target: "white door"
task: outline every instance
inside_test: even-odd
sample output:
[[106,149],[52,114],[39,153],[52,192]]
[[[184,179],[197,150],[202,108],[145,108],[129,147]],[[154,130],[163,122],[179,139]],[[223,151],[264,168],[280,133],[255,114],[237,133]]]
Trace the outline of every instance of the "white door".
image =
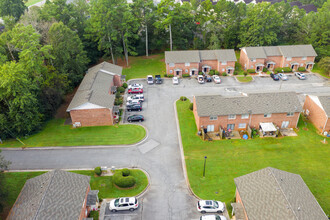
[[282,124],[281,128],[287,128],[289,125],[289,121],[283,121]]
[[207,128],[207,132],[214,132],[214,125],[208,125]]

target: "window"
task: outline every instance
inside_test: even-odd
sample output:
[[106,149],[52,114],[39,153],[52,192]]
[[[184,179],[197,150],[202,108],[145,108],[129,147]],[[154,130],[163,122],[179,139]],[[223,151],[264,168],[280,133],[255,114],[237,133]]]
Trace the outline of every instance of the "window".
[[223,65],[227,65],[227,62],[226,61],[222,61],[221,64]]
[[267,113],[268,114],[264,114],[265,119],[266,118],[270,118],[271,116],[271,114]]
[[173,70],[170,70],[170,73],[173,73]]
[[228,119],[236,119],[236,115],[230,115],[229,114]]
[[250,68],[253,69],[254,68],[252,64]]
[[285,60],[290,61],[293,59],[291,57],[286,57],[288,58]]
[[303,64],[303,63],[301,63],[300,65],[302,68]]
[[222,72],[226,71],[224,70],[226,69],[222,68]]
[[294,115],[294,113],[292,112],[288,112],[287,115],[289,117]]
[[188,73],[188,69],[186,69],[185,72]]
[[185,66],[190,66],[190,63],[185,63]]
[[210,116],[210,120],[217,120],[218,119],[217,116]]
[[241,119],[248,119],[249,118],[249,114],[242,114],[241,117]]
[[251,59],[252,62],[256,62],[256,59]]
[[174,63],[169,63],[169,67],[174,67]]
[[302,57],[302,60],[307,60],[307,59],[306,55],[305,57]]
[[239,128],[246,128],[246,123],[240,123],[238,127]]
[[287,67],[290,65],[286,64],[286,68]]

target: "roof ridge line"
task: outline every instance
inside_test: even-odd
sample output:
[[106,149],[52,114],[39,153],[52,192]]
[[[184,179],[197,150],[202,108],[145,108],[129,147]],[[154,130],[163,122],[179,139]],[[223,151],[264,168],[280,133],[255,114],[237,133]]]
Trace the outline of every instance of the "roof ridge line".
[[[273,175],[272,169],[274,169],[276,168],[268,167],[271,171],[272,172],[270,172],[273,177],[275,180],[285,199],[288,203],[290,207],[292,212],[293,212],[294,215],[297,220],[299,219],[294,210],[291,204],[285,194],[276,178],[274,174]],[[287,171],[283,171],[281,170],[279,171],[285,172]]]

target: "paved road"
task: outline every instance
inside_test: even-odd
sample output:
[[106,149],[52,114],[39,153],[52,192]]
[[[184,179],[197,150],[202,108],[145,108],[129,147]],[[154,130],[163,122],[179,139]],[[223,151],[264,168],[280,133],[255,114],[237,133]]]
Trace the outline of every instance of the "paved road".
[[[243,84],[236,82],[234,78],[228,77],[224,78],[222,83],[218,85],[211,83],[199,85],[195,79],[185,79],[178,85],[172,85],[171,80],[165,80],[164,84],[147,86],[144,81],[137,81],[145,84],[145,102],[142,113],[146,119],[142,124],[148,128],[149,132],[149,137],[143,144],[132,147],[127,147],[100,149],[93,145],[90,149],[44,150],[31,150],[9,151],[5,150],[1,153],[12,162],[10,169],[43,169],[66,168],[74,169],[91,168],[98,166],[137,167],[144,169],[151,175],[151,185],[149,190],[143,198],[143,208],[136,213],[118,217],[116,218],[135,219],[198,219],[200,215],[196,210],[196,199],[190,195],[186,185],[181,164],[181,160],[173,104],[175,100],[184,95],[191,99],[193,95],[209,94],[236,95],[240,92],[273,91],[296,91],[299,93],[325,93],[330,94],[329,82],[315,75],[308,75],[308,80],[301,81],[292,76],[288,81],[275,82],[269,78],[255,77],[255,81],[247,84]],[[300,100],[303,101],[303,95]]]

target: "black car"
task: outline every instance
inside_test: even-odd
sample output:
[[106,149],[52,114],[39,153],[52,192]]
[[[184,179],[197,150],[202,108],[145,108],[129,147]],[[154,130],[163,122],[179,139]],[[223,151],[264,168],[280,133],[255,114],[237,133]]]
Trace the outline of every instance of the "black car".
[[211,76],[207,76],[206,78],[206,82],[212,82],[212,77]]
[[132,122],[136,121],[140,122],[144,121],[144,116],[142,115],[131,115],[133,116],[129,116],[127,119],[128,122]]
[[272,79],[273,78],[274,81],[279,81],[279,79],[280,79],[278,75],[276,74],[271,73],[270,75]]
[[132,105],[127,105],[126,108],[127,106],[127,111],[141,111],[142,110],[142,106],[138,104],[134,104]]

